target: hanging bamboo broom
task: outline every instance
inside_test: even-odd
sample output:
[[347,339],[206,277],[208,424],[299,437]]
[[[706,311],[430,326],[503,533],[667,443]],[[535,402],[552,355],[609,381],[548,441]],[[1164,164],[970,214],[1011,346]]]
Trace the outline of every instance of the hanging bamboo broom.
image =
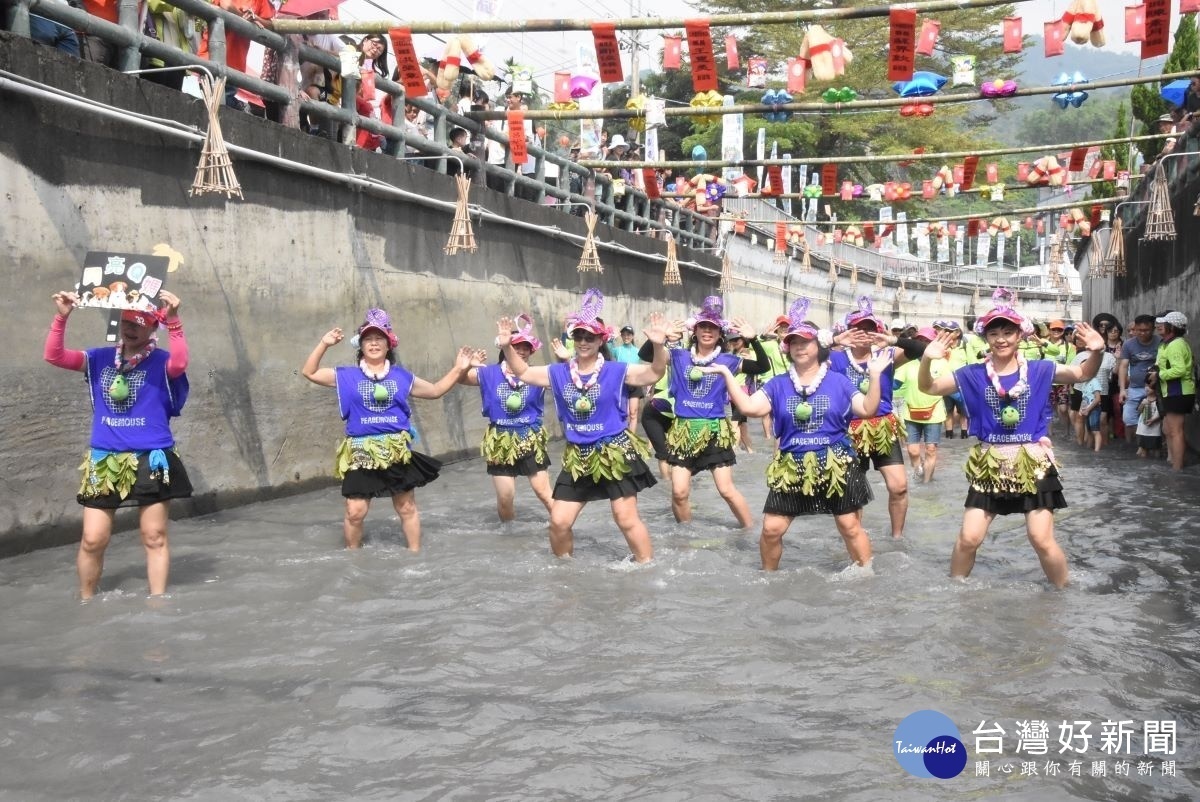
[[851,274],[850,273],[849,283],[851,290],[856,289],[858,282],[858,270],[857,263],[852,263]]
[[810,248],[806,238],[802,245],[802,253],[801,268],[802,272],[811,272],[812,270]]
[[831,284],[836,284],[838,280],[839,276],[838,264],[835,258],[831,257],[829,261],[829,268],[828,277]]
[[224,104],[226,78],[222,76],[214,82],[208,75],[202,75],[199,80],[208,116],[209,122],[195,176],[189,195],[197,195],[211,193],[224,193],[228,199],[236,194],[239,199],[243,198],[239,183],[233,170],[231,159],[223,139],[218,117],[220,108]]
[[457,192],[457,198],[451,232],[443,253],[449,255],[456,255],[461,249],[471,253],[478,251],[468,208],[468,195],[471,182],[467,175],[461,173],[456,176]]
[[[676,241],[673,236],[669,236],[667,242],[667,251],[663,282],[663,286],[677,285],[681,285],[682,283],[678,262]],[[726,254],[726,260],[729,256]]]
[[876,270],[875,290],[880,293],[883,289],[884,285],[882,268],[877,267]]
[[1106,275],[1126,276],[1125,243],[1122,218],[1116,216],[1112,225],[1109,243],[1105,258],[1105,265]]
[[1176,239],[1176,233],[1173,213],[1170,203],[1170,191],[1163,166],[1161,162],[1156,169],[1154,177],[1151,184],[1148,215],[1143,238],[1150,241],[1172,241]]
[[936,286],[935,307],[940,313],[943,308],[943,288],[941,282],[938,282]]
[[598,215],[593,211],[589,210],[584,217],[587,228],[587,233],[577,270],[581,272],[603,272],[603,268],[600,262],[595,237],[595,227],[598,221]]
[[728,296],[733,290],[733,271],[732,260],[727,250],[723,257],[722,266],[722,274],[718,292],[724,296]]

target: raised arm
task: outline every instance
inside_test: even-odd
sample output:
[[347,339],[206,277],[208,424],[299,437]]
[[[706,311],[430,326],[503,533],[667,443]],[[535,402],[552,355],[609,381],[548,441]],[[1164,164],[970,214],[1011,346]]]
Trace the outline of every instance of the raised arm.
[[479,386],[478,369],[486,364],[487,356],[487,352],[481,349],[477,349],[472,351],[470,366],[466,373],[459,380],[460,384],[471,386]]
[[733,373],[725,366],[718,363],[699,367],[702,372],[720,374],[723,378],[732,404],[741,412],[748,417],[764,417],[771,413],[771,404],[769,399],[762,390],[757,391],[752,395],[747,394],[744,389],[737,383]]
[[344,336],[342,329],[335,327],[322,336],[316,347],[306,360],[301,371],[304,377],[315,384],[326,387],[334,388],[336,381],[336,374],[332,368],[321,368],[320,364],[323,357],[328,348],[341,342]]
[[415,398],[431,400],[442,397],[460,381],[470,368],[472,358],[475,352],[471,347],[462,346],[457,353],[455,363],[447,373],[435,383],[431,383],[426,380],[414,376],[411,394]]
[[44,360],[52,365],[74,371],[82,371],[86,363],[86,355],[84,351],[66,349],[64,343],[67,320],[79,298],[74,292],[64,291],[53,293],[52,298],[57,308],[57,312],[51,324],[44,346]]
[[953,332],[941,331],[935,340],[927,345],[920,361],[917,378],[918,389],[922,392],[930,395],[945,396],[954,393],[957,389],[957,382],[952,372],[940,376],[935,379],[931,372],[931,364],[934,359],[945,359],[954,336]]
[[667,331],[663,314],[655,312],[651,314],[649,325],[644,331],[648,341],[652,343],[652,361],[648,364],[629,365],[626,373],[625,384],[633,386],[643,386],[656,383],[663,375],[666,369],[667,352],[665,346]]
[[1086,322],[1076,323],[1076,333],[1084,335],[1085,345],[1089,352],[1088,358],[1084,362],[1077,365],[1073,364],[1060,364],[1056,366],[1054,381],[1057,384],[1072,384],[1086,382],[1096,375],[1103,361],[1104,349],[1104,338]]
[[549,370],[547,366],[530,366],[512,346],[511,339],[515,324],[512,317],[501,317],[497,322],[498,333],[496,339],[496,344],[503,349],[505,360],[513,374],[531,386],[550,387]]
[[169,347],[170,356],[167,365],[167,374],[172,378],[177,378],[185,373],[189,362],[189,354],[187,342],[183,330],[183,325],[178,313],[180,305],[180,299],[174,294],[164,290],[160,293],[160,297],[165,301],[165,325],[168,331]]
[[870,418],[876,415],[880,403],[882,390],[882,374],[893,362],[894,356],[889,352],[880,351],[868,362],[868,371],[870,378],[867,393],[856,393],[852,399],[852,410],[857,417],[864,418]]

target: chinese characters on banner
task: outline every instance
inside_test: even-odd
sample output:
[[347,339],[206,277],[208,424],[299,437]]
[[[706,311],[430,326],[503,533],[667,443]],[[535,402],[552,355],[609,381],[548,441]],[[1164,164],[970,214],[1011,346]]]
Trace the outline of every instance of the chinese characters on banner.
[[615,23],[593,23],[592,26],[597,66],[599,70],[601,81],[605,83],[618,83],[623,81],[623,71],[618,43],[615,36]]
[[409,28],[394,28],[389,30],[389,35],[396,58],[398,71],[407,96],[412,97],[425,96],[428,92],[411,36]]
[[694,90],[700,92],[718,90],[717,70],[715,66],[710,28],[707,20],[685,20],[685,27],[688,43]]
[[890,45],[888,55],[888,81],[904,81],[912,79],[914,70],[914,46],[916,13],[915,9],[894,7],[889,10],[890,30]]
[[1170,30],[1170,7],[1169,0],[1147,0],[1144,27],[1144,34],[1140,55],[1142,60],[1167,54]]

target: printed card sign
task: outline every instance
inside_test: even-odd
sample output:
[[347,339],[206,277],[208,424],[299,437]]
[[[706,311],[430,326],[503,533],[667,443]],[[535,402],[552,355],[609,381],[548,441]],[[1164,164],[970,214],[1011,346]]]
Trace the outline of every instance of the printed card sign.
[[108,252],[89,252],[86,256],[81,278],[77,286],[80,307],[123,310],[128,309],[147,311],[156,309],[160,306],[159,293],[163,287],[168,270],[169,260],[166,256],[161,256]]

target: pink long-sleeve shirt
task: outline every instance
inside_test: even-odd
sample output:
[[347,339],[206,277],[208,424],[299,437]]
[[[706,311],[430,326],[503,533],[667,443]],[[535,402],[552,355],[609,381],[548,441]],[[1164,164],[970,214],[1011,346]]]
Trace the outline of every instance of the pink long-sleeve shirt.
[[[82,371],[86,363],[85,351],[66,349],[64,343],[67,318],[57,313],[53,320],[45,342],[43,359],[52,365],[74,371]],[[189,361],[188,347],[182,327],[169,331],[169,349],[170,355],[167,365],[168,377],[177,378],[185,372]]]

